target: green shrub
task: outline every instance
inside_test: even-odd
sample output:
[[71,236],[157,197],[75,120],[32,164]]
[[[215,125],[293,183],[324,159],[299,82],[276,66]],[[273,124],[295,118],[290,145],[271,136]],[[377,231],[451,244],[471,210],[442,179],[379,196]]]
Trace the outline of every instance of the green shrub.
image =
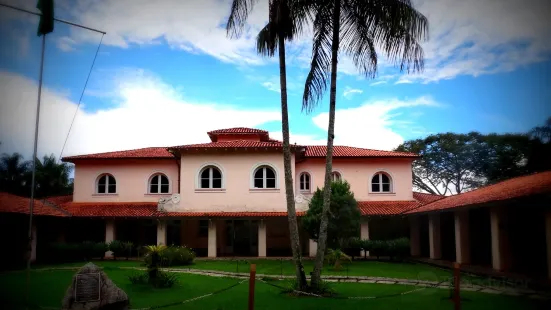
[[329,249],[327,254],[325,257],[328,264],[333,265],[333,266],[335,270],[340,270],[342,266],[342,263],[346,261],[351,261],[351,258],[342,251],[339,249]]
[[98,257],[102,259],[102,261],[105,256],[105,254],[108,250],[109,252],[109,245],[104,242],[96,242],[94,246],[94,252],[93,256],[97,258]]
[[109,250],[113,252],[113,257],[116,261],[116,258],[122,256],[124,252],[124,246],[122,242],[118,240],[114,240],[109,243]]
[[133,284],[147,284],[148,282],[148,278],[147,273],[141,272],[134,272],[128,276],[129,281]]
[[127,260],[131,257],[132,253],[132,248],[133,250],[134,244],[132,242],[128,241],[127,242],[123,242],[123,250]]
[[94,251],[95,243],[91,241],[86,241],[80,244],[80,246],[81,254],[86,261],[90,261],[94,256]]
[[195,258],[195,253],[191,249],[184,246],[169,246],[164,249],[161,254],[162,260],[162,265],[167,267],[174,266],[181,266],[188,265],[192,264]]
[[155,287],[158,288],[169,288],[171,287],[178,282],[178,279],[176,274],[175,273],[165,272],[159,272],[155,280],[149,282]]

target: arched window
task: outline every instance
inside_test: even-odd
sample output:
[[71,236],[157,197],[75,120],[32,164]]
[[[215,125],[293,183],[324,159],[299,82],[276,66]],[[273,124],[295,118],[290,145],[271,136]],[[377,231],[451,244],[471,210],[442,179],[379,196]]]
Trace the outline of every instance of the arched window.
[[217,167],[213,166],[207,166],[201,170],[199,184],[201,189],[222,189],[222,173]]
[[98,178],[96,186],[96,193],[99,194],[114,194],[117,192],[116,189],[116,181],[114,177],[110,174],[103,174]]
[[254,177],[253,183],[254,181],[254,188],[276,188],[276,174],[274,170],[270,167],[268,166],[259,166],[254,172],[253,179]]
[[163,174],[156,174],[150,178],[149,187],[149,193],[154,194],[164,194],[169,193],[169,180],[167,176]]
[[392,185],[390,176],[387,174],[382,172],[378,172],[372,177],[371,184],[371,191],[374,192],[391,192],[392,190]]
[[333,171],[331,175],[331,180],[334,182],[341,181],[342,178],[340,173],[336,171]]
[[300,191],[307,191],[309,192],[311,188],[310,185],[310,174],[305,172],[304,172],[300,174],[299,181],[299,187]]

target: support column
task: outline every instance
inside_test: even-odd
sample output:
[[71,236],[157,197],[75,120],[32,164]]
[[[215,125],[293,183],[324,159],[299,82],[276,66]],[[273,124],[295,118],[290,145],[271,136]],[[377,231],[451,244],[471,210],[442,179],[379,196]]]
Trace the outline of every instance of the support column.
[[309,239],[309,257],[316,257],[317,249],[317,241],[316,243],[313,239]]
[[430,256],[431,259],[441,259],[441,242],[440,221],[440,214],[429,214],[429,234]]
[[209,219],[208,234],[208,257],[217,257],[217,248],[216,225],[216,221],[214,220]]
[[[115,223],[114,219],[107,219],[106,222],[106,226],[105,243],[108,244],[112,241],[115,240]],[[111,251],[107,251],[105,254],[106,259],[107,258],[109,258],[113,257],[112,253]]]
[[548,278],[551,279],[551,211],[548,211],[545,216],[546,237],[547,253],[547,266]]
[[158,220],[157,227],[157,245],[166,245],[167,229],[167,224],[165,220]]
[[490,211],[491,237],[492,259],[492,265],[493,269],[500,271],[506,270],[508,266],[507,258],[508,254],[508,244],[506,226],[506,221],[505,214],[503,210],[498,208],[492,208]]
[[420,223],[419,216],[411,216],[409,217],[410,223],[410,255],[414,257],[417,257],[421,255],[420,240]]
[[258,257],[266,257],[266,252],[267,254],[266,247],[267,249],[266,238],[266,224],[265,220],[261,219],[259,222],[258,227]]
[[[370,239],[369,234],[369,226],[368,219],[366,218],[362,218],[361,222],[360,233],[360,239],[363,240],[368,240]],[[367,251],[367,253],[363,253],[366,251],[361,250],[361,256],[369,256],[369,251]]]
[[31,230],[31,262],[35,262],[36,260],[37,235],[37,231],[36,224],[33,222]]
[[456,261],[461,264],[469,264],[470,262],[469,224],[469,215],[468,211],[456,211],[454,215],[455,237],[456,257]]

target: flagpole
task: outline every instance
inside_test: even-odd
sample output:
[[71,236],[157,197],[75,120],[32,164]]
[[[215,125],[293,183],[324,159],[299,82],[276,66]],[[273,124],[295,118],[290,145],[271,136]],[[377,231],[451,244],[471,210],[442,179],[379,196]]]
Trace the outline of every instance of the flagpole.
[[34,140],[34,144],[32,162],[32,172],[31,187],[30,206],[29,223],[28,232],[27,275],[27,281],[26,300],[28,305],[29,290],[30,276],[30,270],[32,254],[33,251],[32,246],[32,232],[33,218],[34,198],[35,186],[36,164],[37,150],[39,127],[40,108],[41,102],[41,96],[43,77],[44,58],[45,52],[46,34],[42,34],[42,43],[41,60],[39,76],[38,96],[37,103],[36,118]]

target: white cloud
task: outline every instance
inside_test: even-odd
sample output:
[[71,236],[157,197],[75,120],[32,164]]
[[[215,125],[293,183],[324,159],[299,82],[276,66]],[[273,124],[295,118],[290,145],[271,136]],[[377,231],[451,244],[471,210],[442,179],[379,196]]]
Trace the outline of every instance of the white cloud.
[[353,98],[355,94],[362,94],[363,92],[363,90],[359,89],[354,89],[348,86],[346,86],[344,91],[343,92],[343,97],[350,100],[351,99]]
[[[256,127],[266,122],[281,120],[279,111],[255,110],[246,110],[222,104],[191,102],[182,97],[179,91],[162,81],[143,72],[138,71],[133,74],[124,74],[125,79],[120,79],[115,89],[118,105],[91,113],[79,109],[63,155],[69,155],[138,148],[152,146],[164,146],[203,142],[208,140],[206,132],[213,129],[240,126]],[[28,158],[32,152],[37,90],[36,83],[22,76],[0,70],[0,95],[3,99],[0,110],[0,152],[20,152]],[[77,106],[64,95],[44,87],[40,120],[39,141],[39,154],[52,153],[58,157]]]
[[57,47],[61,50],[65,52],[68,52],[76,50],[75,49],[76,42],[72,39],[69,37],[64,36],[64,37],[59,38],[56,42]]
[[369,85],[371,86],[375,86],[385,84],[388,82],[386,81],[376,81],[378,82],[374,82]]
[[[406,108],[423,107],[434,107],[441,106],[430,97],[423,96],[418,98],[402,100],[397,99],[379,100],[364,103],[362,106],[346,109],[339,109],[336,111],[335,130],[335,144],[369,148],[373,149],[390,150],[394,148],[403,142],[404,138],[397,133],[393,127],[419,128],[415,124],[410,121],[401,121],[396,119],[397,115],[396,110]],[[322,113],[312,118],[314,124],[321,129],[326,131],[329,117],[328,113]]]
[[279,83],[275,83],[270,81],[265,81],[267,82],[263,82],[262,85],[263,86],[269,90],[272,91],[280,93],[280,88]]
[[[267,19],[267,1],[259,1],[249,18],[249,24],[240,39],[229,39],[226,35],[225,25],[231,6],[231,1],[227,0],[182,1],[172,0],[161,0],[152,2],[147,0],[106,0],[90,2],[82,0],[67,8],[72,19],[81,24],[108,32],[103,41],[107,45],[127,48],[133,45],[146,45],[166,42],[169,46],[190,52],[207,54],[226,62],[250,64],[259,64],[263,62],[262,58],[255,53],[255,37]],[[91,42],[96,44],[99,39],[98,34],[72,27],[70,38],[78,43]]]

